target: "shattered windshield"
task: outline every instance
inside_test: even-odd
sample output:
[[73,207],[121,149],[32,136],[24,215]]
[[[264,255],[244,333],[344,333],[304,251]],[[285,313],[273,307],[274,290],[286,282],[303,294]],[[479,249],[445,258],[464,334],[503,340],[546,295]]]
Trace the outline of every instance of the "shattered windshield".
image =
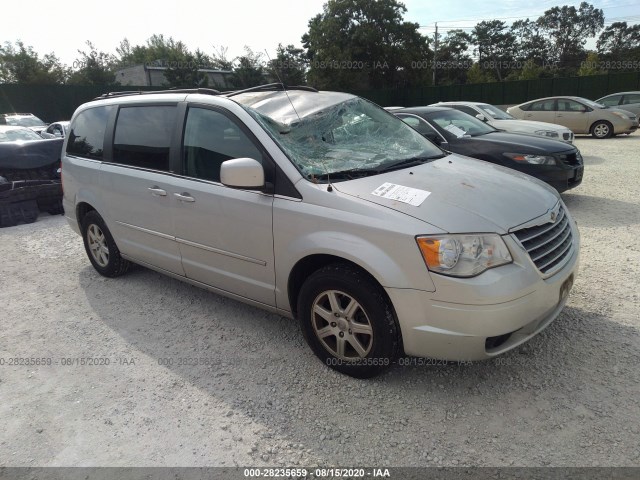
[[[293,101],[288,109],[280,108],[275,116],[272,110],[262,109],[258,105],[246,108],[272,136],[306,178],[313,180],[325,179],[331,174],[348,172],[354,176],[379,173],[396,165],[408,165],[413,161],[417,162],[441,157],[443,152],[401,121],[370,102],[357,97],[346,96],[342,101],[325,106],[321,105],[307,111],[295,108]],[[270,116],[264,113],[269,110]]]

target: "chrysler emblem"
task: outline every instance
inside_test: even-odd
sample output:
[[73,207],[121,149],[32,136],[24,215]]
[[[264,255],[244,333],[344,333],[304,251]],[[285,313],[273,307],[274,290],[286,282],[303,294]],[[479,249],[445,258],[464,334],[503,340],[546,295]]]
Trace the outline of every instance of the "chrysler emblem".
[[550,221],[551,223],[555,223],[557,215],[556,212],[551,212],[550,217]]

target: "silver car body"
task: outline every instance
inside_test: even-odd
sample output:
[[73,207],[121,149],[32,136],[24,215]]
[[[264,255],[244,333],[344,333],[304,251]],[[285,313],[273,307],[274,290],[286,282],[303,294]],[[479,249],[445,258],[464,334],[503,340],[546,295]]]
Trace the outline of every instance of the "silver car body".
[[611,107],[618,107],[633,113],[638,117],[640,117],[640,91],[632,91],[630,92],[622,92],[608,95],[597,100],[595,102]]
[[[207,105],[233,114],[257,140],[300,194],[293,196],[230,188],[223,184],[67,155],[68,134],[63,151],[64,207],[69,224],[80,234],[79,219],[87,205],[92,207],[104,218],[123,257],[171,276],[285,316],[295,317],[295,298],[290,295],[299,280],[292,274],[302,262],[345,260],[368,272],[384,289],[398,318],[405,354],[455,360],[487,359],[517,346],[541,331],[560,314],[578,268],[580,241],[577,227],[556,191],[532,177],[508,169],[453,154],[422,165],[356,179],[321,183],[306,179],[285,152],[279,139],[265,129],[252,112],[271,117],[284,124],[294,125],[298,115],[302,120],[355,97],[344,93],[292,91],[286,92],[254,92],[231,97],[179,93],[112,98],[81,105],[74,115],[97,105],[127,106],[145,102]],[[416,244],[416,236],[480,232],[499,234],[507,246],[513,261],[470,278],[457,278],[429,272]],[[561,233],[558,261],[550,270],[541,271],[525,248],[530,237],[555,228]],[[375,189],[388,182],[431,193],[419,206],[371,194]],[[507,341],[493,343],[505,335]]]
[[48,125],[46,129],[42,131],[41,136],[44,138],[64,138],[68,132],[70,121],[57,121],[59,122],[54,122]]
[[497,107],[485,103],[477,102],[456,101],[454,102],[439,102],[431,106],[445,106],[460,109],[466,107],[463,111],[476,117],[482,115],[482,120],[497,129],[506,131],[512,133],[518,133],[536,135],[555,139],[569,143],[573,143],[574,135],[572,131],[566,127],[552,123],[529,120],[517,119]]

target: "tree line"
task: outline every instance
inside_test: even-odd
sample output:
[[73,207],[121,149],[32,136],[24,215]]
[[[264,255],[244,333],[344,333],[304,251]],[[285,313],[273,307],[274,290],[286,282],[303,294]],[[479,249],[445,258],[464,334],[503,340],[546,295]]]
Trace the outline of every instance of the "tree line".
[[[0,83],[40,84],[113,85],[117,83],[115,71],[139,64],[166,67],[165,76],[168,87],[213,87],[203,69],[230,71],[228,83],[235,88],[245,88],[276,80],[290,85],[309,84],[322,89],[347,90],[429,86],[487,82],[598,74],[640,70],[640,25],[617,21],[606,26],[603,11],[586,2],[573,6],[553,6],[536,19],[518,20],[509,24],[501,20],[480,21],[472,29],[448,29],[444,35],[423,35],[419,24],[405,21],[406,7],[397,0],[329,0],[323,7],[323,11],[308,21],[308,30],[302,37],[302,48],[279,44],[274,59],[246,47],[242,55],[230,59],[226,46],[212,47],[212,52],[190,51],[183,42],[160,34],[153,35],[142,45],[132,45],[125,37],[113,53],[99,51],[88,40],[72,66],[65,65],[52,53],[41,56],[21,41],[5,42],[0,48]],[[589,39],[597,39],[594,50],[586,49]]]

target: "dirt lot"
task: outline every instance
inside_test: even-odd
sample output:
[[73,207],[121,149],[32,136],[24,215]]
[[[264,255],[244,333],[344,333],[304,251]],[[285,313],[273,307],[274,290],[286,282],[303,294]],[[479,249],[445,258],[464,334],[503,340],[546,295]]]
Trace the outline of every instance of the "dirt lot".
[[[583,185],[562,196],[578,222],[583,241],[581,269],[567,307],[558,320],[530,343],[496,360],[464,366],[397,367],[378,378],[364,382],[336,374],[321,364],[306,346],[296,323],[140,268],[116,280],[101,278],[88,263],[80,240],[61,217],[41,217],[37,223],[0,230],[0,426],[0,466],[126,466],[337,465],[424,466],[428,465],[533,466],[640,466],[640,187],[640,134],[599,141],[582,137],[576,143],[585,156],[586,170]],[[9,365],[12,358],[44,359],[52,365]],[[98,359],[98,365],[78,365],[83,357]]]

